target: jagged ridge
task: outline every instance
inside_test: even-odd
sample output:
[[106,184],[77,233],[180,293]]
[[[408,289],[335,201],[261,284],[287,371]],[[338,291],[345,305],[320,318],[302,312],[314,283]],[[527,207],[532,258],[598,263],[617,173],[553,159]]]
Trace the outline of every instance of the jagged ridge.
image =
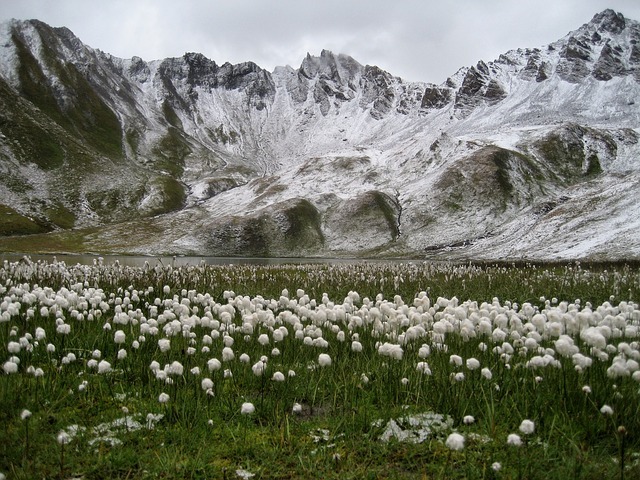
[[[639,220],[629,217],[629,206],[636,207],[639,108],[635,103],[640,87],[640,24],[608,9],[577,30],[545,47],[510,51],[491,62],[463,68],[440,85],[406,82],[374,66],[363,66],[350,56],[324,51],[317,57],[307,54],[298,69],[279,67],[270,73],[251,62],[219,65],[198,53],[157,61],[120,59],[86,46],[66,28],[52,28],[39,21],[13,21],[2,25],[0,64],[0,192],[7,233],[109,225],[108,229],[78,231],[85,249],[150,253],[158,252],[239,255],[431,255],[489,257],[633,256],[640,254],[640,245],[632,233]],[[611,219],[602,232],[592,232],[589,225],[606,217]],[[563,234],[570,224],[573,234]]]

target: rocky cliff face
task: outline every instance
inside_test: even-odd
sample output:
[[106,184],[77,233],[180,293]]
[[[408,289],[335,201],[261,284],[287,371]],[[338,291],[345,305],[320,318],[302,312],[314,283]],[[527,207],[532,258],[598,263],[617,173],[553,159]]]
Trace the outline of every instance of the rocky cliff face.
[[[640,24],[608,9],[569,35],[547,46],[509,51],[495,60],[462,68],[440,85],[406,82],[374,66],[362,65],[349,56],[323,50],[319,56],[306,55],[299,68],[279,67],[270,73],[251,62],[220,65],[198,53],[157,61],[117,58],[82,44],[67,28],[52,28],[39,21],[11,21],[0,29],[0,235],[52,232],[41,248],[148,253],[186,253],[216,255],[382,255],[491,258],[640,257],[639,220],[632,214],[640,205],[639,161]],[[23,248],[44,238],[37,235],[20,239]],[[14,248],[14,238],[4,238],[0,248]]]

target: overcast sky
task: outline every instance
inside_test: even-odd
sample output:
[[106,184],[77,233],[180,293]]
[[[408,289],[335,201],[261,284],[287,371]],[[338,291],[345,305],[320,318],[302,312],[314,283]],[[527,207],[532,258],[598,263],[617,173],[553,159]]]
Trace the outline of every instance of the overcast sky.
[[640,0],[299,0],[0,0],[0,20],[37,18],[51,25],[68,27],[86,44],[121,58],[136,56],[149,60],[180,56],[186,52],[199,52],[220,64],[226,62],[237,63],[250,60],[270,71],[277,65],[288,65],[297,68],[306,54],[319,55],[322,49],[350,55],[363,64],[376,65],[407,80],[441,83],[461,67],[474,64],[481,59],[489,62],[508,50],[520,47],[538,47],[554,41],[587,22],[597,13],[609,7],[620,12],[628,18],[640,20]]

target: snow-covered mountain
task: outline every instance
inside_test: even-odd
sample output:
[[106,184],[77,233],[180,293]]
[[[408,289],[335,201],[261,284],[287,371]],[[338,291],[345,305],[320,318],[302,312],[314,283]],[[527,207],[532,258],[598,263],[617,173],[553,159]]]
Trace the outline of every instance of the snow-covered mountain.
[[[482,259],[639,258],[640,249],[640,104],[640,24],[608,9],[583,26],[545,47],[509,51],[492,62],[462,68],[440,85],[406,82],[374,66],[362,65],[349,56],[325,51],[318,56],[306,55],[299,68],[279,67],[269,73],[252,62],[220,65],[197,53],[147,63],[140,58],[120,59],[85,45],[66,28],[53,28],[37,20],[7,22],[0,27],[0,234],[32,234],[16,243],[26,248],[33,243],[38,249],[157,254],[296,256],[397,256]],[[16,244],[14,238],[0,239],[0,249]]]

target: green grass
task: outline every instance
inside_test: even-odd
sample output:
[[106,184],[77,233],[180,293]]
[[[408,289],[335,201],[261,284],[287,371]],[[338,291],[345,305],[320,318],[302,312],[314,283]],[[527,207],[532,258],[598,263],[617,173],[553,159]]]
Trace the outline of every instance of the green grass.
[[30,218],[20,214],[12,208],[8,206],[0,204],[0,236],[33,234],[46,232],[47,228]]
[[[257,266],[151,265],[140,268],[98,262],[93,266],[35,263],[25,260],[0,266],[0,360],[4,365],[13,355],[21,359],[17,373],[0,375],[0,418],[4,451],[0,458],[0,471],[10,478],[239,478],[235,471],[242,468],[260,478],[617,478],[636,478],[640,473],[640,427],[638,382],[631,377],[610,378],[606,373],[616,352],[578,373],[571,359],[555,354],[561,367],[528,368],[526,363],[539,352],[522,350],[513,334],[505,339],[516,349],[508,360],[493,348],[504,346],[485,334],[467,338],[455,329],[438,340],[433,322],[466,318],[494,304],[514,320],[503,328],[518,332],[517,319],[528,320],[534,311],[551,312],[560,307],[576,314],[589,307],[618,308],[626,326],[636,325],[640,316],[635,300],[640,296],[640,273],[637,265],[520,265],[373,263]],[[379,440],[389,420],[432,411],[451,417],[452,426],[418,444]],[[401,360],[379,354],[378,343],[399,343],[398,334],[408,334],[410,326],[427,322],[421,315],[431,315],[431,333],[402,345]],[[173,384],[157,379],[148,366],[157,360],[160,370],[178,360],[184,368],[182,375],[168,374]],[[223,337],[233,338],[234,359],[222,362],[221,370],[208,371],[207,360],[222,357]],[[476,359],[493,373],[489,381],[480,371],[452,365],[450,355]],[[125,417],[145,425],[148,413],[164,415],[151,429],[110,425]],[[466,437],[463,451],[451,451],[443,444],[452,428]],[[328,346],[308,346],[294,333],[299,328],[311,339],[320,331]],[[90,365],[96,348],[113,369],[100,374]],[[517,431],[523,418],[535,422],[535,431],[530,437]],[[256,377],[251,368],[263,354],[267,359],[265,375]],[[79,431],[63,449],[55,439],[62,429],[71,433]],[[609,338],[611,348],[625,341],[640,356],[635,338]],[[524,443],[519,448],[505,444],[510,433],[520,433]],[[239,412],[242,402],[253,402],[256,412],[246,417]],[[205,376],[213,380],[213,396],[207,395],[200,386]],[[281,383],[270,379],[275,371],[296,373]],[[99,426],[119,442],[96,441]],[[417,361],[427,361],[433,374],[427,376],[416,370]],[[56,333],[56,317],[72,328],[69,334]],[[589,346],[576,334],[575,341],[582,354],[592,355]],[[331,366],[319,366],[318,354],[330,354]],[[351,350],[354,333],[363,346],[361,353]],[[540,339],[540,347],[554,349],[554,338]],[[277,342],[273,330],[283,327],[289,334]],[[169,351],[160,351],[158,339],[169,338]],[[28,373],[28,366],[43,368],[42,378]],[[612,417],[599,413],[604,403],[614,408]],[[124,344],[114,343],[116,329],[125,333]],[[420,346],[431,345],[430,355],[421,359]],[[47,335],[36,344],[37,327],[43,327]],[[10,352],[19,341],[33,346]],[[33,412],[29,420],[20,419],[23,408]],[[170,395],[167,404],[157,401],[161,392]],[[469,426],[461,421],[466,414],[476,418]],[[464,372],[464,381],[453,381],[452,374]],[[622,451],[627,465],[622,471],[618,462]],[[265,333],[270,343],[263,346],[257,338]],[[300,415],[292,412],[294,402],[303,406]],[[158,334],[141,329],[158,324]],[[177,335],[166,336],[173,321]],[[250,355],[248,364],[240,360],[241,352]],[[120,348],[126,350],[126,358],[116,358]],[[77,360],[65,362],[71,352]],[[225,379],[225,368],[234,374]]]

